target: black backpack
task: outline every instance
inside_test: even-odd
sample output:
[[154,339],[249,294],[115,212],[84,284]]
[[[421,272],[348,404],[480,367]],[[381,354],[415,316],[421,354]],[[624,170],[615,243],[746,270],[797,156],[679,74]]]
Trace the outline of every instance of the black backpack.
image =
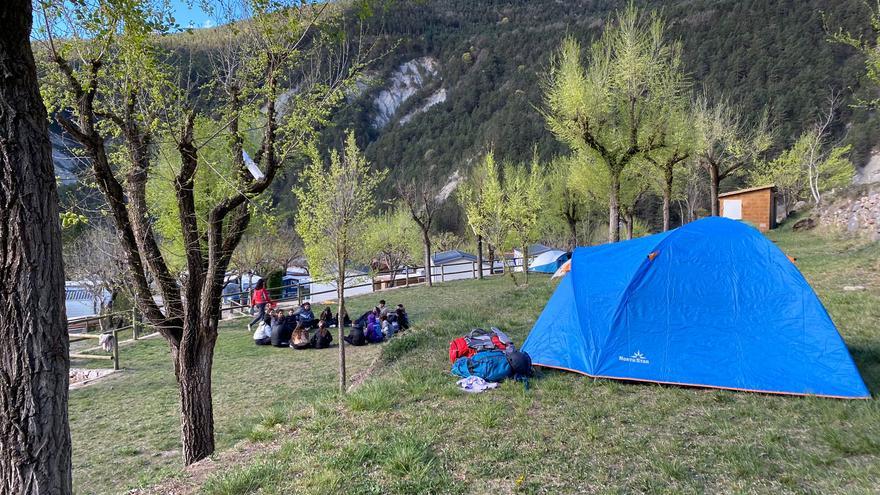
[[528,382],[528,377],[532,376],[533,372],[531,359],[528,353],[521,351],[513,351],[505,354],[512,371],[513,376],[516,380]]

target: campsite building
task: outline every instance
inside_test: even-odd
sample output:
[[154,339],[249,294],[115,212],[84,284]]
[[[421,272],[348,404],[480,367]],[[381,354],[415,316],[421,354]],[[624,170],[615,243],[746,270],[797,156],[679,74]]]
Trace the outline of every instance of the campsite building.
[[776,190],[774,185],[764,186],[728,192],[719,195],[719,212],[720,216],[736,220],[741,220],[751,224],[761,232],[765,232],[776,227]]
[[[461,250],[451,250],[434,253],[431,258],[432,272],[432,280],[434,283],[454,280],[471,279],[477,278],[477,256],[473,254],[460,251]],[[492,265],[485,260],[483,264],[484,275],[489,275],[492,271]],[[501,265],[500,261],[495,261],[496,269]]]

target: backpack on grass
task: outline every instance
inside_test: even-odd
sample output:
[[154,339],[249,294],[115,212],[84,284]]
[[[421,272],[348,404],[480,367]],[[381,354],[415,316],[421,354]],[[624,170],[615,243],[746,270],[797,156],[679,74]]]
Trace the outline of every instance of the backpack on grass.
[[473,329],[466,335],[450,342],[449,355],[451,364],[457,359],[463,357],[470,357],[478,352],[488,350],[499,350],[507,352],[511,352],[515,349],[512,341],[506,334],[496,327],[491,327],[490,331],[479,328]]
[[457,359],[453,364],[451,370],[453,374],[465,378],[472,376],[476,376],[490,382],[498,382],[508,377],[512,374],[512,369],[504,352],[497,350],[489,350],[475,353],[472,357],[462,357]]

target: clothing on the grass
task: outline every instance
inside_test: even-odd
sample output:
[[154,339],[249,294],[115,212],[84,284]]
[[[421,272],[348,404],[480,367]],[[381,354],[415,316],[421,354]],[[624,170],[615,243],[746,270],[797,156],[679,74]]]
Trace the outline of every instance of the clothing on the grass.
[[265,338],[257,339],[254,340],[254,344],[263,346],[264,345],[271,345],[271,340],[270,336]]
[[470,393],[479,393],[491,389],[497,388],[499,384],[496,382],[488,382],[482,378],[477,376],[469,376],[469,377],[460,379],[455,383],[464,391]]

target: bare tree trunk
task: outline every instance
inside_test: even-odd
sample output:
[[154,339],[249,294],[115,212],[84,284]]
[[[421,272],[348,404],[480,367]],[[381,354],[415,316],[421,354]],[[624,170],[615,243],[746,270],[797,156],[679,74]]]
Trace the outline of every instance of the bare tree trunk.
[[346,360],[345,351],[344,328],[345,301],[344,298],[344,273],[338,277],[337,283],[338,305],[338,310],[337,314],[338,320],[339,360],[339,381],[340,393],[345,394],[347,381],[346,374]]
[[717,165],[709,164],[708,169],[710,177],[710,211],[712,216],[719,216],[719,199],[720,177]]
[[672,169],[671,167],[665,171],[663,195],[663,231],[665,232],[671,229],[671,222],[670,218],[671,214],[671,200],[673,185],[673,176]]
[[577,219],[572,216],[566,215],[566,218],[569,230],[569,235],[568,250],[572,251],[576,248],[577,244]]
[[478,262],[478,277],[481,281],[484,277],[483,272],[483,239],[481,235],[478,235],[477,240]]
[[193,330],[184,329],[184,334],[194,336],[193,341],[182,341],[180,348],[172,352],[178,384],[181,413],[181,438],[183,446],[183,455],[186,466],[210,456],[215,450],[211,383],[214,348],[217,334],[209,329]]
[[627,212],[624,216],[624,222],[626,229],[626,240],[630,240],[633,239],[634,231],[634,216],[631,212]]
[[32,18],[31,1],[9,0],[0,4],[0,90],[0,377],[0,494],[68,494],[72,491],[70,435],[67,410],[68,394],[69,348],[64,303],[64,285],[58,203],[45,108],[41,99],[30,41]]
[[427,286],[432,287],[433,285],[432,277],[431,258],[431,242],[429,233],[427,230],[423,230],[423,240],[425,260],[425,271]]
[[529,279],[529,275],[528,271],[529,267],[529,260],[528,245],[527,243],[523,245],[523,262],[524,282],[527,286]]
[[495,274],[494,270],[495,256],[495,249],[493,245],[489,244],[487,247],[488,247],[489,260],[490,268],[490,275],[494,275]]
[[620,221],[619,203],[620,183],[620,173],[611,172],[611,179],[609,201],[609,232],[608,239],[611,243],[620,241],[619,225]]

